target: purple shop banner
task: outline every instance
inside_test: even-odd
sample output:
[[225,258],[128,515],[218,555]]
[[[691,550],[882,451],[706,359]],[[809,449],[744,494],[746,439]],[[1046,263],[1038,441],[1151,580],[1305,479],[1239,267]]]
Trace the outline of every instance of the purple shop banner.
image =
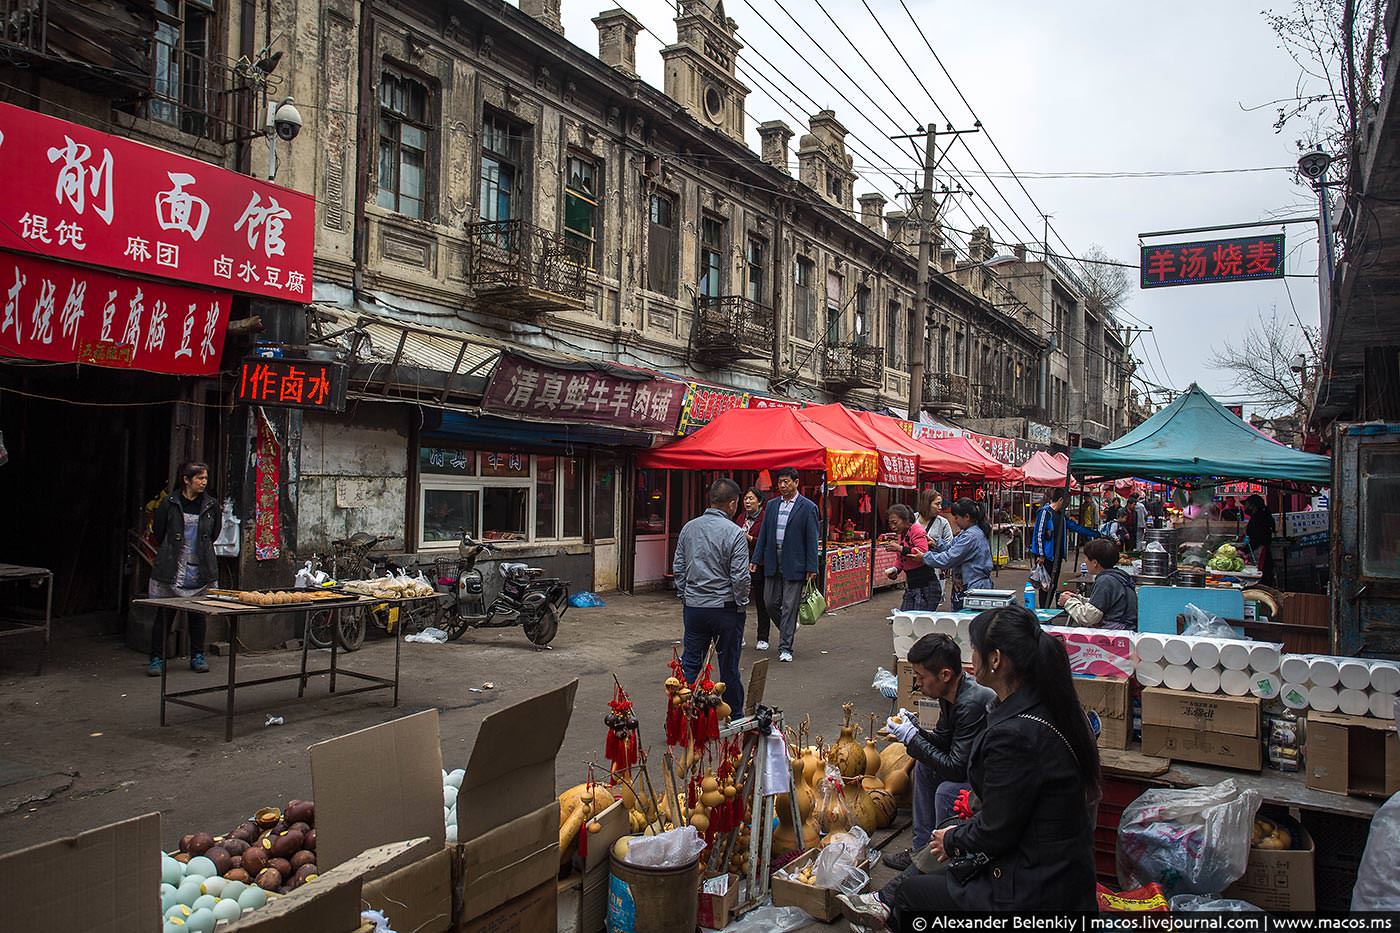
[[483,399],[482,409],[489,412],[545,421],[591,424],[664,434],[674,434],[686,393],[686,383],[659,378],[630,379],[614,374],[595,371],[558,368],[510,353],[503,353],[493,372]]

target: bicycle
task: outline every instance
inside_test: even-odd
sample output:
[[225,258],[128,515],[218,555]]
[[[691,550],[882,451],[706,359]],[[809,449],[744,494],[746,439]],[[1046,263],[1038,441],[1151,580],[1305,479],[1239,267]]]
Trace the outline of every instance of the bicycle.
[[[400,606],[389,602],[349,607],[336,610],[328,608],[314,611],[308,615],[306,633],[312,648],[329,648],[333,638],[340,649],[348,652],[357,650],[363,645],[371,620],[378,629],[391,632],[396,624],[408,631],[420,631],[438,623],[442,607],[440,599],[416,600]],[[313,555],[313,570],[323,569],[337,582],[382,578],[386,573],[401,573],[405,569],[386,554],[370,554],[373,549],[390,540],[391,536],[372,536],[358,532],[347,539],[332,540],[328,563],[319,555]],[[421,564],[416,563],[408,568],[410,574],[423,572]]]

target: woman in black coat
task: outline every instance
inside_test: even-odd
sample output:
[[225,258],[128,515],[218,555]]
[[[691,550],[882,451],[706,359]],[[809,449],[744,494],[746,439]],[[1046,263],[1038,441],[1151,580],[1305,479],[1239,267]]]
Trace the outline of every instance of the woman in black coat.
[[976,680],[994,690],[999,701],[988,713],[985,729],[972,747],[968,776],[979,807],[970,820],[935,830],[927,850],[937,863],[925,874],[915,865],[876,894],[841,897],[847,917],[867,929],[900,928],[900,922],[914,915],[972,911],[1094,911],[1096,906],[1092,816],[1099,796],[1099,760],[1096,744],[1075,692],[1064,646],[1043,631],[1033,613],[1014,606],[984,611],[970,624]]
[[[199,597],[218,581],[217,560],[213,545],[221,527],[221,515],[217,500],[207,492],[208,469],[206,464],[192,461],[181,465],[169,496],[160,503],[153,518],[153,530],[157,553],[151,570],[148,593],[149,598]],[[169,627],[174,615],[170,609],[159,608],[153,624],[147,674],[160,677],[165,671],[164,650]],[[209,670],[204,657],[205,615],[187,612],[191,670],[206,674]]]

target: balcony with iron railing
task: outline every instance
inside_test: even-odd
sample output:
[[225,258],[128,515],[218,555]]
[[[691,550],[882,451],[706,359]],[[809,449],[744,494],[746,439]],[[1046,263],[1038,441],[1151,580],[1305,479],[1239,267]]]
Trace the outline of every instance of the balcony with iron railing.
[[965,411],[969,408],[972,393],[969,377],[960,374],[935,372],[927,375],[925,379],[924,396],[924,405],[934,410],[945,409],[957,409]]
[[699,300],[694,335],[694,347],[699,353],[718,362],[729,362],[744,358],[763,358],[771,354],[775,337],[775,317],[773,309],[741,295],[704,296]]
[[832,391],[842,391],[856,389],[877,389],[881,387],[884,373],[884,350],[881,346],[853,343],[833,343],[826,346],[823,373],[823,383]]
[[476,222],[466,225],[468,244],[466,279],[480,301],[488,302],[493,309],[529,314],[577,310],[585,306],[589,292],[586,261],[562,234],[519,220]]

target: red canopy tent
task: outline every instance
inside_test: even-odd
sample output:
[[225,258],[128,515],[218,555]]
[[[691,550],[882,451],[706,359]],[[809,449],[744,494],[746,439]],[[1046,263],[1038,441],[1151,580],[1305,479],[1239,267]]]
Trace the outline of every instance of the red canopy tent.
[[870,413],[853,411],[838,403],[802,408],[801,414],[865,447],[875,450],[878,455],[877,484],[893,488],[916,489],[920,462],[916,442],[909,436],[897,431],[892,437],[864,418]]
[[1020,469],[1001,462],[990,455],[979,444],[964,436],[954,436],[938,438],[925,438],[923,443],[969,464],[964,475],[975,476],[989,481],[1018,482],[1022,476]]
[[1068,461],[1038,450],[1023,466],[1026,485],[1040,487],[1064,487],[1068,470]]
[[800,411],[788,408],[730,409],[691,435],[661,448],[643,452],[639,457],[639,466],[655,469],[773,469],[786,466],[802,469],[825,471],[828,482],[837,485],[872,484],[876,481],[877,457],[875,451],[807,417]]
[[960,476],[984,476],[985,465],[982,459],[972,460],[914,438],[900,427],[900,422],[888,416],[872,412],[857,412],[856,416],[869,425],[874,434],[901,442],[917,454],[919,473],[942,478]]

